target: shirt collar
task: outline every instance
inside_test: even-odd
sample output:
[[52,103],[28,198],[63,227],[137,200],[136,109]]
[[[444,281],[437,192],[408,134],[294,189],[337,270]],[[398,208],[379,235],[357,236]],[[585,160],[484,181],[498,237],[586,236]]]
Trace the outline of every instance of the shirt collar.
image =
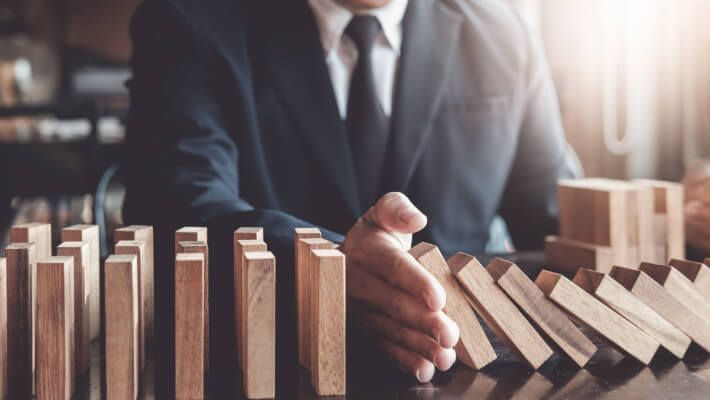
[[[322,45],[325,53],[328,54],[335,49],[352,17],[353,13],[333,0],[308,0],[309,5],[314,13],[319,29]],[[389,3],[382,7],[370,10],[367,13],[376,17],[381,25],[385,37],[389,45],[395,52],[399,53],[401,47],[402,37],[402,30],[401,26],[407,6],[409,0],[391,0]]]

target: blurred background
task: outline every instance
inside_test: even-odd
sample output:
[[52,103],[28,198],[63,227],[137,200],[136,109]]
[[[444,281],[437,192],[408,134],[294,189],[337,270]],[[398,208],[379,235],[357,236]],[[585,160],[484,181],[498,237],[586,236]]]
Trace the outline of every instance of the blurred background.
[[[0,246],[4,246],[8,225],[28,221],[53,222],[56,234],[63,225],[104,220],[109,228],[121,223],[120,207],[122,196],[121,182],[112,175],[124,135],[124,124],[128,101],[124,82],[130,75],[129,62],[131,51],[128,29],[131,15],[141,0],[3,0],[0,6]],[[710,175],[703,160],[710,158],[710,28],[710,0],[500,0],[509,2],[543,39],[558,92],[568,140],[578,154],[587,175],[617,178],[656,178],[680,181],[688,167],[696,165],[696,173]]]

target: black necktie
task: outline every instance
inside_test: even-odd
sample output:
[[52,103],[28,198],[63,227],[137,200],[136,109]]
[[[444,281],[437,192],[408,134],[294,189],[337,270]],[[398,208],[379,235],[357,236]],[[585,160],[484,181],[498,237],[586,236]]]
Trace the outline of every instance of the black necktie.
[[388,128],[389,122],[377,97],[372,64],[372,48],[375,40],[381,31],[381,27],[375,16],[362,15],[353,17],[345,32],[354,42],[358,50],[358,59],[352,77],[349,93],[346,125],[359,186],[360,200],[365,210],[375,203],[379,188],[380,177],[388,139]]

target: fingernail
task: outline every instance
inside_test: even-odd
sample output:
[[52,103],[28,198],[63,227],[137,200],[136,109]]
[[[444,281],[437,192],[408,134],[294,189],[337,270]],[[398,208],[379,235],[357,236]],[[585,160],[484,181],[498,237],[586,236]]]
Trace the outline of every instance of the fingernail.
[[421,378],[420,374],[420,370],[418,369],[415,374],[417,379],[420,383],[424,383],[424,382]]
[[399,216],[400,220],[406,224],[407,224],[411,223],[414,218],[418,215],[418,211],[411,209],[413,208],[407,208],[399,214]]
[[426,290],[422,290],[421,293],[421,298],[423,298],[426,304],[429,308],[429,309],[434,310],[435,308],[434,306],[432,297],[430,296]]

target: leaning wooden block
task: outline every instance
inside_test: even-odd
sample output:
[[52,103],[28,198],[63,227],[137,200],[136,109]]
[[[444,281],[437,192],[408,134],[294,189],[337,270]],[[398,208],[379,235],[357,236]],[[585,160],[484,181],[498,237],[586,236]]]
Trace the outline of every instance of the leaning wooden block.
[[593,297],[566,278],[553,272],[543,270],[535,281],[536,285],[553,301],[576,318],[584,323],[609,340],[620,349],[647,366],[659,348],[659,343],[643,332],[631,323]]
[[203,255],[205,262],[204,266],[205,276],[205,289],[204,293],[205,319],[204,331],[205,339],[205,362],[206,374],[209,374],[209,249],[207,243],[203,241],[180,241],[177,245],[181,252],[186,253],[198,253]]
[[246,288],[245,299],[248,306],[244,315],[244,323],[246,327],[244,334],[244,347],[246,355],[243,368],[244,385],[246,397],[252,399],[271,398],[275,397],[275,289],[276,279],[275,258],[271,252],[246,252],[244,256],[244,265]]
[[61,233],[61,240],[64,242],[86,242],[89,247],[89,257],[86,264],[86,268],[88,272],[89,304],[89,319],[91,340],[98,339],[100,332],[100,301],[101,297],[100,290],[100,273],[99,269],[100,259],[100,253],[99,232],[98,225],[90,225],[82,224],[80,225],[75,225],[64,228]]
[[139,305],[139,286],[138,258],[135,254],[110,255],[104,263],[105,299],[105,326],[106,330],[105,345],[106,369],[106,391],[108,399],[135,399],[138,394],[140,384],[139,379],[139,348],[140,344],[139,325],[141,311]]
[[676,299],[664,288],[645,273],[632,269],[620,267],[614,267],[609,275],[659,314],[687,335],[695,342],[707,351],[710,351],[710,324]]
[[123,240],[115,244],[115,255],[134,255],[137,261],[138,303],[139,316],[138,331],[138,339],[139,371],[144,368],[146,360],[146,327],[148,315],[148,311],[146,295],[149,283],[147,273],[145,266],[147,263],[145,242],[137,240]]
[[680,330],[608,275],[585,269],[580,269],[573,280],[577,285],[596,297],[618,313],[627,319],[652,338],[658,342],[678,358],[683,358],[692,340]]
[[63,256],[72,257],[74,261],[74,334],[74,350],[75,368],[74,375],[78,378],[88,371],[89,365],[90,341],[90,273],[89,269],[90,259],[90,248],[88,243],[84,242],[64,242],[57,247],[57,256]]
[[508,261],[500,259],[495,259],[488,264],[487,271],[512,300],[521,308],[532,321],[580,367],[584,367],[597,351],[597,347],[582,333],[556,305],[547,298],[544,294],[525,274],[518,266]]
[[7,355],[8,335],[8,318],[6,305],[8,304],[7,289],[7,264],[5,258],[0,258],[0,398],[4,399],[7,397],[8,389],[8,359]]
[[204,278],[204,256],[199,253],[178,253],[175,260],[175,386],[175,394],[177,399],[200,399],[205,397],[205,363],[204,300],[205,283]]
[[474,369],[481,369],[497,358],[492,346],[470,306],[465,294],[454,277],[450,272],[446,261],[437,247],[431,244],[422,242],[416,245],[408,252],[441,283],[446,293],[446,304],[444,311],[449,317],[457,323],[460,329],[460,339],[455,348],[458,359],[466,365]]
[[685,258],[685,240],[684,217],[683,211],[684,203],[684,189],[682,184],[672,182],[652,180],[636,180],[637,183],[651,187],[654,191],[654,208],[656,216],[662,216],[662,219],[658,220],[663,225],[655,227],[662,232],[661,243],[664,250],[664,257],[661,259],[664,261],[670,258]]
[[457,253],[447,261],[449,268],[465,291],[470,304],[500,338],[514,351],[534,369],[537,369],[552,356],[553,352],[542,338],[501,289],[495,283],[492,277],[474,257],[464,253]]
[[319,396],[345,395],[346,390],[346,293],[345,256],[340,251],[333,249],[315,250],[311,251],[312,279],[311,339],[311,382]]
[[[237,346],[239,365],[243,367],[246,357],[246,352],[242,350],[244,345],[243,340],[245,333],[246,326],[243,321],[243,316],[247,311],[248,306],[244,297],[246,293],[245,280],[241,278],[238,283],[242,286],[235,286],[235,305]],[[267,251],[267,244],[260,240],[238,240],[235,249],[235,257],[239,258],[238,269],[243,275],[244,258],[244,254],[248,252],[263,252]]]
[[[238,241],[247,240],[254,240],[263,243],[263,228],[259,227],[241,227],[234,231],[233,236],[234,287],[235,305],[235,327],[237,339],[236,345],[239,364],[242,368],[244,355],[242,349],[243,340],[242,339],[242,315],[244,306],[242,305],[244,275],[242,259],[243,250]],[[265,251],[266,248],[255,249],[255,251]]]
[[37,263],[37,330],[36,349],[37,399],[59,399],[70,400],[73,390],[72,376],[73,372],[73,346],[74,338],[73,327],[74,323],[73,262],[72,257],[49,257]]
[[705,263],[696,262],[679,259],[671,259],[668,264],[675,268],[689,279],[693,283],[696,288],[706,299],[710,298],[710,267]]
[[549,236],[545,238],[545,260],[554,271],[565,272],[574,272],[581,268],[587,268],[602,272],[607,272],[613,264],[611,248],[597,245],[589,244],[569,239],[566,239],[554,236]]
[[675,297],[678,301],[710,323],[710,304],[707,302],[689,279],[679,271],[669,266],[647,263],[642,263],[639,268],[641,270],[665,288],[671,296]]

